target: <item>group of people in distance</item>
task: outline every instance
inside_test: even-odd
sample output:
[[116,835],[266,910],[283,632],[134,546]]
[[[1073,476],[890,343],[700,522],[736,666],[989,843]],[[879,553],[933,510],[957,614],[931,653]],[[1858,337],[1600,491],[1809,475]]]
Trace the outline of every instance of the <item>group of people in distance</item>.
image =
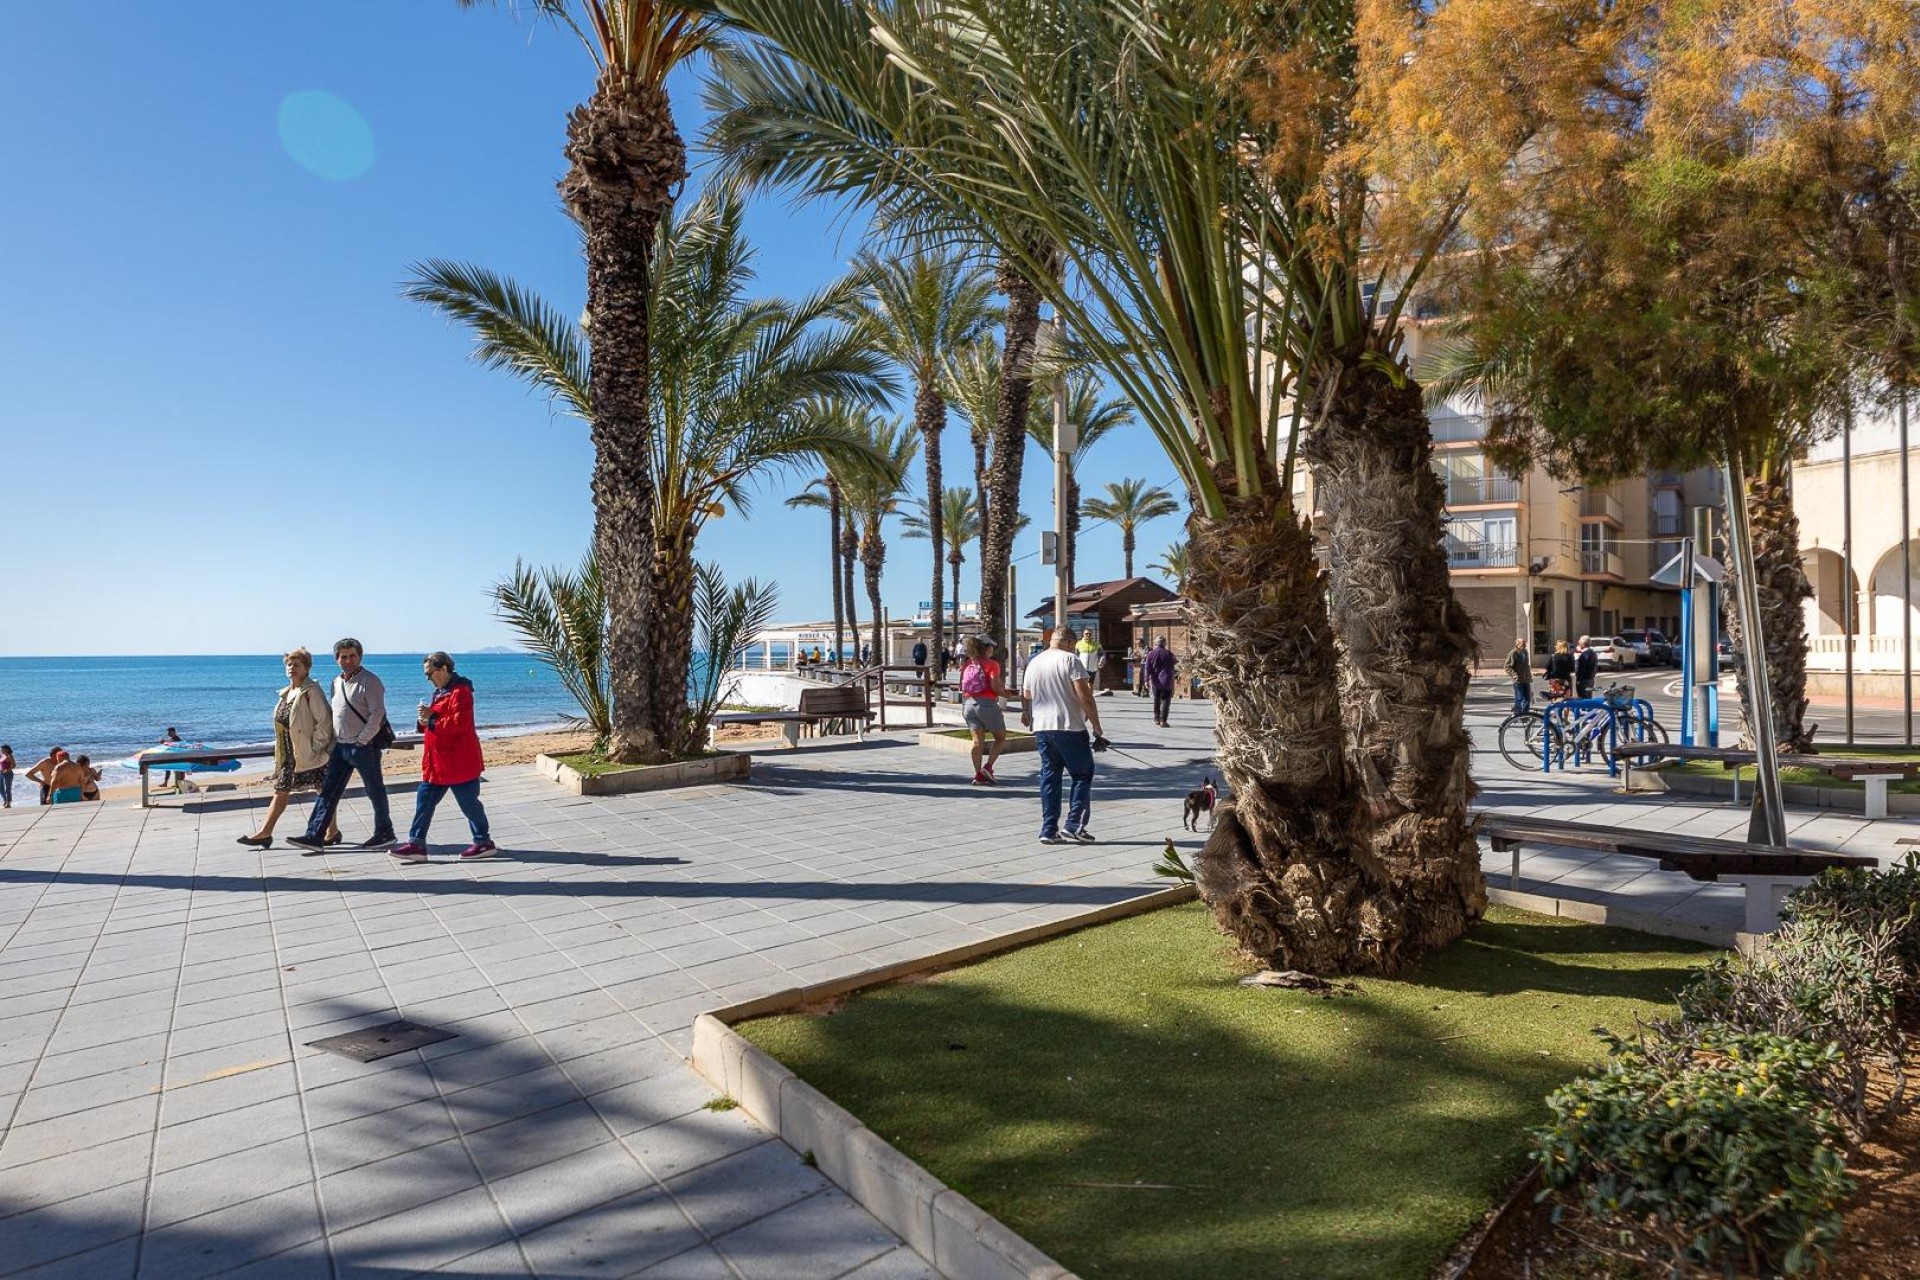
[[[1567,641],[1559,640],[1545,664],[1544,677],[1548,684],[1550,700],[1571,696],[1584,699],[1592,697],[1598,671],[1599,655],[1590,645],[1590,636],[1582,635],[1571,649]],[[1513,692],[1512,713],[1516,715],[1531,709],[1533,672],[1532,663],[1523,637],[1517,639],[1504,664]]]
[[[87,754],[73,755],[61,746],[49,747],[46,756],[25,772],[26,780],[39,783],[39,803],[43,805],[98,801],[100,797],[99,784],[103,770],[93,766]],[[0,808],[12,808],[13,790],[17,762],[11,745],[0,744]]]
[[484,761],[475,723],[472,683],[457,673],[451,655],[436,651],[423,658],[423,672],[435,691],[417,704],[416,727],[423,736],[421,755],[422,776],[408,838],[399,842],[392,823],[383,776],[381,753],[394,742],[383,682],[363,665],[364,651],[358,639],[344,638],[334,644],[333,655],[339,671],[325,694],[312,676],[313,657],[304,647],[293,650],[283,657],[288,683],[278,694],[273,717],[275,746],[271,801],[260,829],[237,842],[262,850],[272,845],[274,829],[295,790],[319,790],[303,834],[286,841],[311,857],[341,842],[337,819],[338,805],[353,775],[361,777],[373,810],[374,832],[359,848],[386,849],[395,860],[421,863],[429,858],[425,842],[436,806],[451,791],[469,824],[473,842],[459,855],[465,861],[489,859],[497,853],[479,790]]

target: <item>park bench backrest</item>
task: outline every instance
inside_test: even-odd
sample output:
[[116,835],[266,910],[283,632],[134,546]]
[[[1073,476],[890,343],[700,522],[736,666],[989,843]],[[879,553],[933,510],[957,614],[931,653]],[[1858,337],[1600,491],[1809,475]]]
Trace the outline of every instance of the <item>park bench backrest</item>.
[[825,717],[861,716],[868,714],[869,709],[865,691],[857,685],[847,684],[827,687],[803,689],[800,694],[799,709],[801,714]]

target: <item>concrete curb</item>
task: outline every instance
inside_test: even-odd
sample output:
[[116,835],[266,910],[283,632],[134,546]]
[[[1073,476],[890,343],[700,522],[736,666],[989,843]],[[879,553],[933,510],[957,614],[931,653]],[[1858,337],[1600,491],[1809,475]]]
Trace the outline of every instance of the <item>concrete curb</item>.
[[1498,888],[1488,884],[1488,901],[1548,916],[1626,929],[1731,949],[1739,945],[1746,934],[1707,924],[1682,922],[1654,913],[1581,900],[1556,897],[1549,894]]
[[552,756],[542,754],[535,757],[535,769],[543,776],[576,795],[599,796],[662,790],[741,780],[750,776],[751,754],[744,752],[722,752],[713,755],[659,765],[633,768],[592,776],[585,775]]
[[795,1010],[910,975],[949,968],[1084,928],[1193,900],[1197,895],[1191,885],[1178,885],[1062,919],[1023,928],[916,959],[718,1009],[695,1019],[691,1064],[698,1073],[796,1151],[810,1153],[819,1171],[851,1196],[949,1280],[1075,1280],[1073,1274],[869,1130],[860,1121],[732,1029],[736,1021]]
[[[1789,784],[1783,787],[1783,799],[1791,805],[1862,814],[1865,808],[1865,791]],[[1732,801],[1734,784],[1732,779],[1675,774],[1662,770],[1635,769],[1636,780],[1643,771],[1659,777],[1669,792],[1716,797]],[[1920,795],[1890,791],[1887,798],[1889,815],[1920,815]],[[1754,783],[1741,783],[1739,795],[1743,805],[1749,800]]]

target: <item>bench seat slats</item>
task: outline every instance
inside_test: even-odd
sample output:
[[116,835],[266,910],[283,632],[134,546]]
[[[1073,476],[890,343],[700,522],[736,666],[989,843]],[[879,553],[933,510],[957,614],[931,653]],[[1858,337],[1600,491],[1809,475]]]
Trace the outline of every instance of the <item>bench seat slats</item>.
[[1738,841],[1677,834],[1651,834],[1643,830],[1482,813],[1480,831],[1493,839],[1497,850],[1506,851],[1526,843],[1550,844],[1655,859],[1666,869],[1682,871],[1695,880],[1710,881],[1721,875],[1813,876],[1830,867],[1876,867],[1879,861],[1871,856],[1802,849],[1784,849]]

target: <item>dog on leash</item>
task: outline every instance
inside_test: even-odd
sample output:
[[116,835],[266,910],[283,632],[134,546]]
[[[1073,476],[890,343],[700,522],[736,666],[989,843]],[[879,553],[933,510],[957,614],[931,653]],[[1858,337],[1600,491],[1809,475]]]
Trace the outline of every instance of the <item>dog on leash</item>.
[[1209,830],[1213,829],[1214,811],[1218,796],[1218,789],[1209,775],[1204,779],[1202,787],[1186,794],[1183,805],[1183,828],[1192,831],[1197,831],[1199,817],[1204,813],[1208,822]]

